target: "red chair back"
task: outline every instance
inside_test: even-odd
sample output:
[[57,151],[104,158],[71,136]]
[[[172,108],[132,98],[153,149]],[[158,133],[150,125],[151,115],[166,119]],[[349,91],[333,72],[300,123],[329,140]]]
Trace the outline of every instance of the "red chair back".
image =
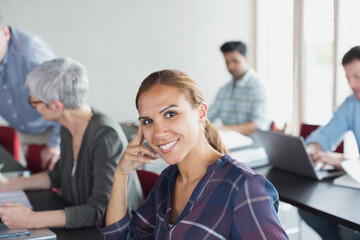
[[277,128],[274,121],[272,121],[270,127],[270,131],[275,132],[276,132]]
[[8,126],[0,126],[0,144],[10,153],[11,153],[18,162],[20,161],[20,149],[21,143],[16,131],[12,128]]
[[140,182],[143,192],[144,198],[145,200],[153,188],[159,176],[159,174],[155,172],[145,170],[141,169],[136,169]]
[[44,171],[45,170],[41,168],[41,151],[47,146],[45,145],[40,145],[30,144],[31,145],[28,145],[27,155],[26,153],[27,168],[33,173]]
[[[300,129],[300,136],[302,136],[305,140],[307,136],[308,136],[315,130],[319,127],[321,126],[317,125],[307,124],[302,123]],[[343,140],[338,146],[336,150],[334,151],[340,153],[344,153],[344,146]]]

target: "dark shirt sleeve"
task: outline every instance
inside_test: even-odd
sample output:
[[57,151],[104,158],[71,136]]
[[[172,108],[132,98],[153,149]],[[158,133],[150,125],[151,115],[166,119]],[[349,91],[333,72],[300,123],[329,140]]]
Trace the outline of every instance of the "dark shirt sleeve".
[[47,171],[47,173],[50,179],[50,182],[51,188],[59,188],[60,186],[60,167],[59,162],[58,160],[53,169],[54,170]]
[[83,204],[65,208],[66,218],[66,228],[75,228],[89,226],[93,226],[106,208],[109,200],[112,186],[113,176],[117,164],[120,159],[123,146],[118,134],[116,131],[110,128],[104,128],[103,132],[97,136],[95,140],[90,139],[87,141],[94,141],[93,146],[93,151],[92,160],[94,165],[92,174],[93,184],[92,194],[88,197],[87,202]]

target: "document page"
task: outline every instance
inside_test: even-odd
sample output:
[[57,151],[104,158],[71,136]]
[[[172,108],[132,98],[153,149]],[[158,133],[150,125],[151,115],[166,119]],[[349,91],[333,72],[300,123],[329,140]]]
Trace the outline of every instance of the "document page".
[[352,178],[357,182],[360,184],[360,160],[358,159],[350,159],[342,162],[341,165],[345,172]]
[[11,201],[14,202],[18,202],[31,209],[33,208],[31,204],[24,191],[10,191],[6,192],[0,192],[0,205],[1,205],[5,202]]
[[244,162],[250,167],[256,167],[263,166],[267,164],[268,164],[268,158],[264,149],[262,148],[258,148],[254,149],[249,149],[234,151],[230,152],[230,156],[235,159],[239,161]]
[[334,179],[333,183],[337,185],[349,187],[356,188],[360,189],[360,160],[358,159],[350,159],[342,162],[341,165],[346,173],[346,174],[342,176],[335,179]]
[[254,143],[253,139],[247,136],[241,134],[234,131],[219,131],[219,133],[223,142],[227,149],[231,150],[232,149],[240,147],[248,146]]
[[347,174],[344,175],[339,177],[335,179],[334,179],[333,183],[336,185],[348,187],[360,189],[360,183],[357,182],[351,177]]

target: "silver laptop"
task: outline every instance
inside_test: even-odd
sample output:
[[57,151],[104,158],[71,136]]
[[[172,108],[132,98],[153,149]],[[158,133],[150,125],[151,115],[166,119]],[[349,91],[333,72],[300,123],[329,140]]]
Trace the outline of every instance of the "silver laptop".
[[27,239],[44,239],[49,240],[56,239],[56,234],[50,230],[46,228],[42,229],[32,229],[26,230],[28,229],[15,230],[11,230],[6,227],[3,223],[0,223],[0,240],[5,239],[14,239],[18,240]]
[[304,141],[302,137],[297,137],[269,131],[255,130],[255,136],[256,140],[263,146],[268,157],[270,164],[277,168],[297,174],[317,180],[321,180],[329,178],[338,176],[345,173],[337,170],[315,170],[313,166],[312,160],[308,154],[306,150]]

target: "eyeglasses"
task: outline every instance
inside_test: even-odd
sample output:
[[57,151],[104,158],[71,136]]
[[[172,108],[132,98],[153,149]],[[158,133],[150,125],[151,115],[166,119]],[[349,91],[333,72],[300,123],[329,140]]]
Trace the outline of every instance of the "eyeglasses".
[[37,104],[43,103],[46,104],[44,102],[40,100],[34,101],[32,99],[30,95],[28,98],[28,104],[33,108],[35,108]]

